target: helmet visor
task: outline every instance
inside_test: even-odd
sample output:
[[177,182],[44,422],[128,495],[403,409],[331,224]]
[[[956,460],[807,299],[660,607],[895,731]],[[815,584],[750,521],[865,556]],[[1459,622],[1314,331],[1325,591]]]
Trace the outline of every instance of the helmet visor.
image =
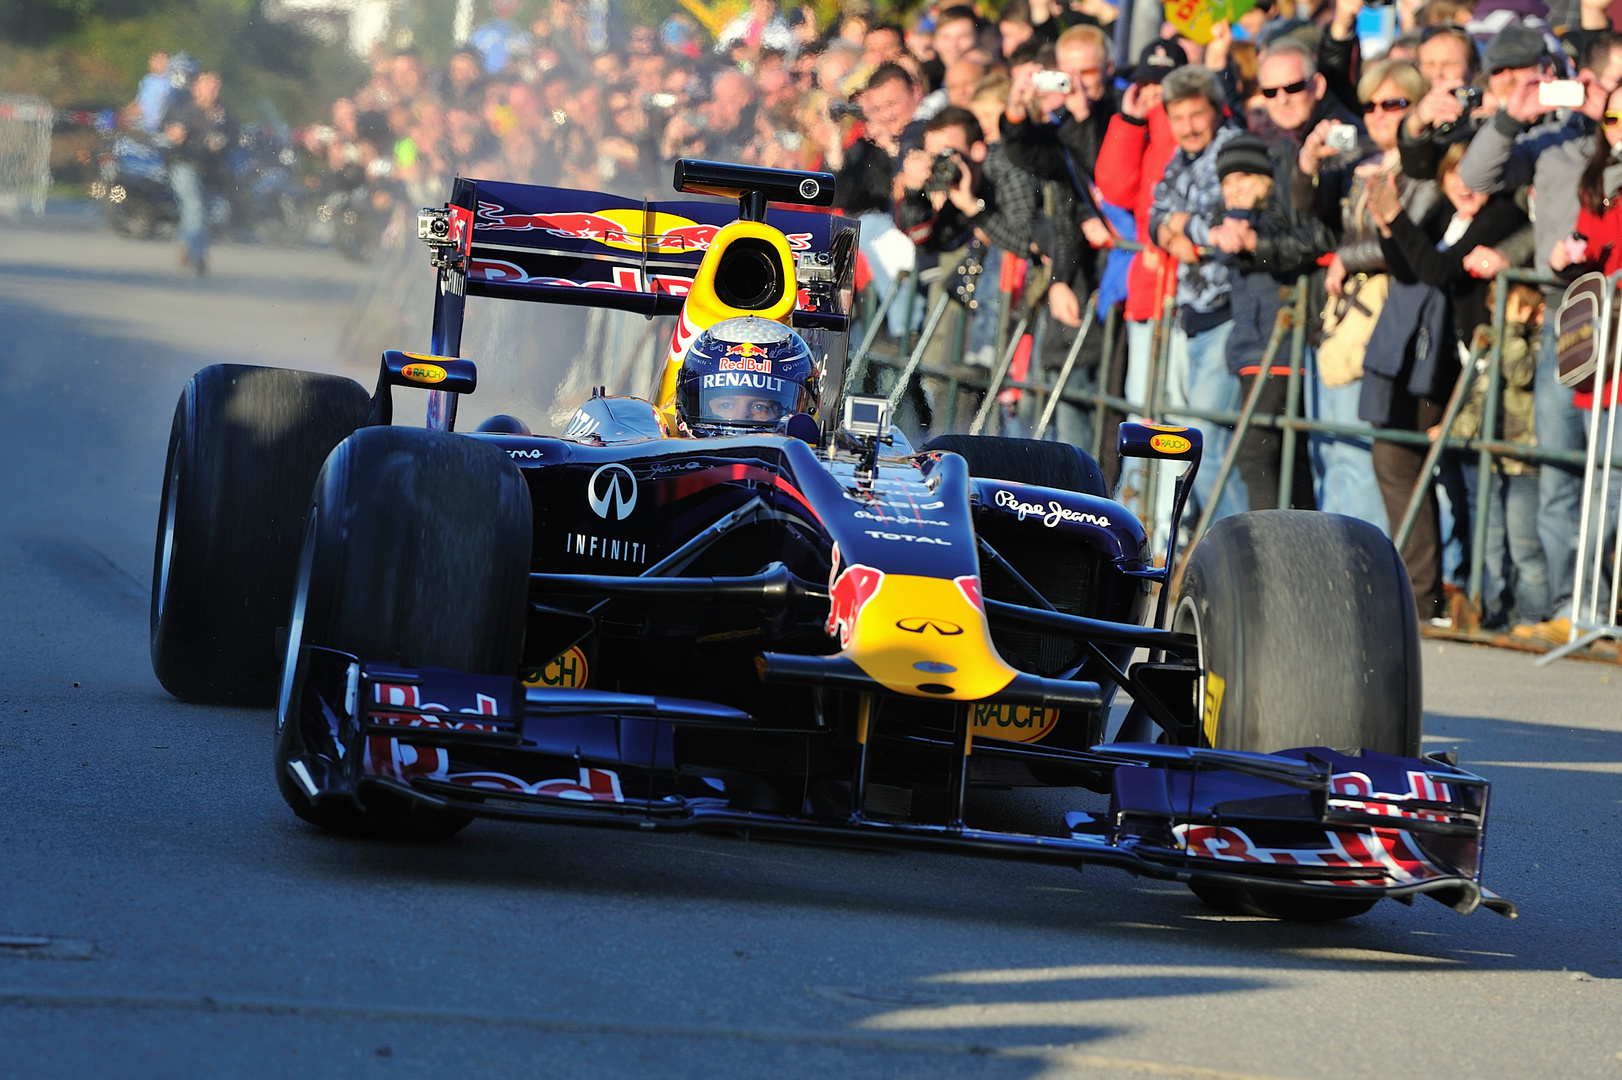
[[775,427],[792,413],[809,411],[810,400],[808,390],[795,380],[759,373],[730,371],[706,374],[700,376],[696,402],[689,402],[684,411],[687,418],[727,426]]

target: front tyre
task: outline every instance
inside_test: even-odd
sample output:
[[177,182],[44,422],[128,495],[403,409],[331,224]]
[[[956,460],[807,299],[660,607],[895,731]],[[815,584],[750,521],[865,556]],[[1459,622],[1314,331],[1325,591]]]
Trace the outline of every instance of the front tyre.
[[[1237,515],[1218,522],[1190,555],[1173,626],[1199,640],[1201,741],[1213,747],[1265,753],[1296,747],[1322,746],[1350,751],[1360,748],[1415,758],[1421,751],[1422,691],[1417,618],[1406,572],[1397,551],[1378,529],[1354,518],[1309,511],[1273,510]],[[1374,901],[1284,893],[1257,886],[1192,885],[1202,900],[1224,910],[1304,921],[1346,918],[1366,911]]]
[[286,766],[300,751],[302,737],[292,699],[302,645],[322,646],[353,654],[368,662],[391,661],[415,667],[435,666],[482,674],[515,676],[522,658],[531,554],[532,513],[528,489],[519,470],[501,450],[475,438],[419,429],[376,427],[361,429],[334,449],[317,479],[298,571],[283,678],[276,770],[283,797],[299,817],[337,832],[418,839],[450,835],[472,820],[468,814],[433,809],[373,787],[367,794],[365,811],[337,801],[313,802],[291,777]]
[[149,645],[155,674],[167,691],[187,701],[258,705],[273,702],[277,682],[276,629],[286,619],[312,483],[330,450],[366,420],[370,402],[364,389],[350,379],[304,372],[235,365],[217,365],[201,370],[189,381],[177,405],[169,442],[155,546]]

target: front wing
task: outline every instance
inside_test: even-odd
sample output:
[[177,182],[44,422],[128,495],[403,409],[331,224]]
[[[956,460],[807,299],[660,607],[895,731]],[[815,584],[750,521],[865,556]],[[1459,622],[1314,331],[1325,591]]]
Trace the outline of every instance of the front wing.
[[1103,817],[1073,810],[1061,836],[980,830],[957,821],[934,825],[861,811],[843,818],[742,809],[723,778],[700,775],[677,758],[677,729],[703,727],[756,735],[826,736],[826,730],[778,729],[746,713],[712,702],[587,690],[529,687],[516,679],[372,663],[335,651],[307,645],[283,723],[278,760],[313,803],[333,799],[359,804],[367,787],[382,787],[425,804],[487,817],[652,830],[736,830],[1075,865],[1109,865],[1154,878],[1228,885],[1263,885],[1272,890],[1349,899],[1427,895],[1468,915],[1483,906],[1513,918],[1516,906],[1480,885],[1489,785],[1441,754],[1415,759],[1364,751],[1357,756],[1317,747],[1263,754],[1147,744],[1109,744],[1085,753],[981,741],[972,746],[973,755],[1005,755],[1107,774],[1113,781],[1108,811]]

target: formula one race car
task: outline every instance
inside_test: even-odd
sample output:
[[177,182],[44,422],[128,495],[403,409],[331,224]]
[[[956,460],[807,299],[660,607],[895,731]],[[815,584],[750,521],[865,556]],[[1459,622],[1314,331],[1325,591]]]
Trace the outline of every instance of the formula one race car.
[[[1479,884],[1489,786],[1442,755],[1420,756],[1421,684],[1415,609],[1399,555],[1375,528],[1334,514],[1263,511],[1219,521],[1189,558],[1175,605],[1142,525],[1109,495],[1094,460],[1070,445],[949,434],[915,448],[889,418],[893,398],[856,395],[844,383],[856,224],[829,212],[832,176],[686,161],[676,164],[677,190],[738,200],[649,203],[573,191],[459,179],[449,204],[418,219],[438,276],[430,353],[386,352],[374,394],[347,379],[233,365],[195,375],[177,407],[161,504],[152,611],[153,667],[168,690],[191,701],[278,701],[275,779],[296,815],[337,832],[414,837],[449,835],[478,816],[636,829],[740,832],[1121,868],[1187,884],[1215,907],[1288,918],[1334,919],[1423,893],[1463,911],[1515,909]],[[476,388],[475,363],[458,355],[467,296],[593,305],[680,317],[650,400],[594,394],[560,437],[538,436],[508,415],[453,434],[459,402]],[[1072,811],[1041,835],[974,826],[976,788],[1084,787],[1109,794],[1107,813]],[[1177,514],[1202,453],[1197,430],[1125,423],[1121,454],[1178,463]],[[430,389],[427,429],[391,426],[393,386]]]

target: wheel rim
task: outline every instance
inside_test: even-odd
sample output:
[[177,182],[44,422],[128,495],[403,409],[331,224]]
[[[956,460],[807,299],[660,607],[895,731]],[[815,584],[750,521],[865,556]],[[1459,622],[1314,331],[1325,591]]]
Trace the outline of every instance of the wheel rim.
[[302,546],[296,580],[293,604],[289,622],[287,644],[278,699],[277,730],[281,730],[285,723],[292,703],[292,696],[303,632],[313,560],[314,541],[317,522],[317,510],[313,505],[308,516],[306,531]]
[[[1174,631],[1193,634],[1196,642],[1199,675],[1196,681],[1196,715],[1199,722],[1198,733],[1204,736],[1204,710],[1207,697],[1207,668],[1203,642],[1203,635],[1198,612],[1191,597],[1185,596],[1180,600],[1172,622]],[[1216,741],[1207,738],[1213,747]]]
[[157,617],[160,625],[163,617],[169,585],[174,546],[176,513],[178,502],[180,463],[178,453],[166,485],[167,490],[162,513],[162,541],[157,588]]

